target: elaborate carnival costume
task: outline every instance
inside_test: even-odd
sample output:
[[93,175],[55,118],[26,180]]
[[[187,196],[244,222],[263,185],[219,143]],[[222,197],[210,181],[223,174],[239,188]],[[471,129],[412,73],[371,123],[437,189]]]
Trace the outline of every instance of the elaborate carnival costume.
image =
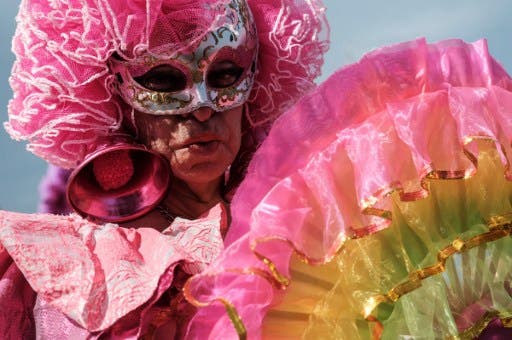
[[[232,201],[232,223],[222,252],[221,230],[227,219],[220,205],[198,220],[177,219],[162,234],[152,229],[126,229],[113,224],[99,225],[77,216],[28,215],[3,212],[0,217],[2,303],[11,307],[0,312],[0,325],[8,336],[16,337],[35,328],[43,336],[137,337],[167,328],[174,321],[177,335],[192,338],[330,338],[334,339],[469,338],[493,332],[506,335],[511,315],[511,189],[509,169],[512,133],[512,79],[488,54],[484,40],[470,45],[456,39],[430,45],[420,40],[376,50],[357,63],[341,70],[279,118],[257,152]],[[148,51],[157,57],[146,60],[153,68],[161,58],[172,59],[167,52],[206,42],[212,27],[224,27],[225,13],[244,4],[237,1],[205,1],[207,13],[190,10],[190,1],[176,1],[169,5],[156,1],[112,4],[101,0],[82,10],[83,2],[57,6],[55,2],[26,1],[22,6],[15,48],[18,58],[13,77],[14,96],[8,129],[14,137],[29,139],[31,151],[60,166],[79,167],[103,143],[132,130],[132,109],[160,114],[158,110],[178,112],[183,107],[195,103],[173,95],[153,95],[130,85],[139,74],[139,55]],[[258,31],[259,51],[257,71],[246,112],[244,151],[231,169],[232,181],[240,182],[247,157],[263,139],[274,118],[311,87],[326,46],[320,35],[323,21],[318,3],[248,1]],[[207,94],[216,109],[229,102],[214,101],[222,94],[206,90],[194,79],[191,92]],[[240,92],[248,95],[246,83],[229,94],[234,101],[243,101]],[[162,32],[177,32],[170,42]]]
[[246,176],[232,202],[233,221],[226,240],[226,249],[208,269],[190,279],[184,288],[187,299],[200,308],[191,324],[190,334],[199,338],[240,337],[278,339],[397,339],[401,338],[434,339],[510,338],[512,323],[512,186],[510,173],[512,129],[512,80],[500,65],[489,56],[485,40],[468,45],[458,39],[431,44],[418,40],[377,50],[336,73],[277,120],[268,137],[253,157]]
[[[153,180],[155,173],[138,170],[139,163],[149,163],[164,172],[163,183],[150,183],[165,192],[168,176],[158,155],[152,155],[136,143],[135,110],[157,115],[180,114],[205,105],[219,111],[245,103],[242,149],[230,169],[227,190],[235,188],[242,179],[246,164],[276,118],[302,95],[314,87],[313,79],[319,75],[323,52],[327,50],[326,24],[321,1],[206,0],[202,1],[177,0],[171,1],[153,0],[119,1],[95,0],[81,1],[23,0],[17,19],[18,25],[13,43],[16,59],[11,79],[14,96],[9,106],[9,122],[4,126],[13,138],[28,141],[28,150],[62,168],[76,168],[71,182],[81,184],[77,174],[92,174],[102,192],[114,192],[141,180]],[[77,185],[70,202],[85,218],[75,215],[23,214],[0,211],[0,329],[5,339],[31,338],[135,338],[154,335],[188,337],[188,323],[195,313],[194,308],[184,300],[181,290],[186,278],[202,270],[223,248],[222,231],[228,226],[225,207],[218,205],[197,220],[175,219],[163,233],[147,228],[131,229],[103,221],[125,221],[155,208],[159,200],[145,201],[143,206],[120,206],[121,199],[117,196],[114,204],[97,210],[95,194],[83,203],[83,186]],[[170,89],[148,90],[137,85],[137,78],[144,72],[166,64],[179,65],[188,86],[178,96]],[[214,58],[237,58],[244,70],[236,84],[222,90],[209,87],[205,70]],[[107,206],[110,198],[107,194],[102,203]]]

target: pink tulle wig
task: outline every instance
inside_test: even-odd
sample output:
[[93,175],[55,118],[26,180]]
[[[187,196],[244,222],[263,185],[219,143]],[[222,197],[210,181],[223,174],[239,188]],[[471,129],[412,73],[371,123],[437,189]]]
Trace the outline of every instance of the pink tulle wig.
[[[74,168],[103,141],[110,136],[126,133],[125,127],[134,110],[122,100],[116,89],[116,78],[109,66],[112,56],[120,56],[125,60],[135,59],[145,53],[157,53],[162,50],[177,51],[196,45],[233,0],[135,0],[131,1],[107,0],[22,0],[17,18],[17,28],[13,41],[13,48],[16,58],[10,81],[14,96],[9,105],[9,120],[4,127],[14,139],[28,141],[28,150],[53,164],[66,168]],[[248,98],[248,108],[245,112],[246,123],[244,128],[246,132],[265,131],[275,119],[305,93],[314,87],[314,79],[318,76],[328,44],[328,29],[321,0],[246,0],[257,28],[259,48],[254,84]]]

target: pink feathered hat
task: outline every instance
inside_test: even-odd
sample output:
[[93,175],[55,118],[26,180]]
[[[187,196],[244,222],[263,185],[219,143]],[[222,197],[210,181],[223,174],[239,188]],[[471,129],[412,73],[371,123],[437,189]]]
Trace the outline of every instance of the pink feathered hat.
[[[22,0],[17,18],[18,25],[13,41],[13,48],[16,58],[10,82],[15,95],[9,104],[9,120],[4,127],[14,139],[28,141],[28,150],[53,164],[67,168],[77,167],[87,155],[98,147],[99,140],[118,133],[123,134],[123,117],[129,117],[130,108],[114,90],[115,79],[106,62],[115,53],[129,59],[147,51],[156,50],[162,47],[179,49],[197,42],[220,13],[215,12],[216,5],[228,4],[231,0],[134,0],[130,1],[108,0],[70,0],[62,3],[49,0]],[[257,26],[259,41],[258,72],[248,103],[246,130],[265,129],[284,111],[306,92],[314,87],[313,81],[320,73],[324,53],[328,47],[328,28],[321,0],[247,0]]]

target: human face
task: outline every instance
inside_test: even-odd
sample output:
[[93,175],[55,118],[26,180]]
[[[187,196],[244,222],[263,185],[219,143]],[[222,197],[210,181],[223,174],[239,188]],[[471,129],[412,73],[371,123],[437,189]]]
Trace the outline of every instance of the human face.
[[240,148],[241,138],[241,131],[242,105],[222,112],[215,112],[211,109],[204,107],[186,115],[152,115],[139,112],[135,113],[135,123],[137,127],[139,140],[152,150],[161,153],[169,159],[172,171],[174,176],[189,184],[193,183],[204,184],[214,181],[221,177],[235,158]]
[[242,105],[248,98],[254,82],[258,43],[256,31],[250,12],[245,1],[232,0],[225,8],[225,15],[220,17],[200,41],[179,51],[157,51],[147,52],[134,60],[126,61],[113,58],[110,63],[113,72],[117,75],[119,91],[125,101],[138,111],[154,115],[180,115],[190,113],[202,107],[208,107],[217,112],[228,110]]

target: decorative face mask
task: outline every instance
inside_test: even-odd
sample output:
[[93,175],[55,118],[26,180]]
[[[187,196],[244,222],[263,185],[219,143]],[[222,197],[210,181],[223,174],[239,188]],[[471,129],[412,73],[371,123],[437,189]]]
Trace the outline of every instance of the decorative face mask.
[[118,88],[124,100],[137,110],[148,114],[161,115],[175,115],[191,113],[201,107],[208,107],[218,112],[224,111],[241,105],[247,100],[254,81],[258,43],[255,25],[245,1],[234,0],[226,5],[226,14],[217,20],[195,48],[175,53],[171,51],[163,51],[157,55],[148,53],[134,60],[127,61],[111,58],[111,67],[118,79]]

